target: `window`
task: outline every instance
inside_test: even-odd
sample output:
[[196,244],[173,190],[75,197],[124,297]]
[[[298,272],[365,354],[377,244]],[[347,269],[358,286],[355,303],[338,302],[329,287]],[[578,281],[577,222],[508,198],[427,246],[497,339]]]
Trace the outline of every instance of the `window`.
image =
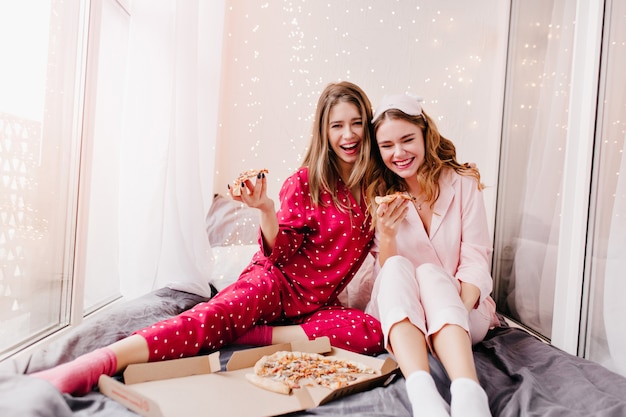
[[69,323],[78,186],[80,115],[80,80],[81,22],[81,2],[67,2],[53,0],[35,2],[1,2],[0,7],[0,49],[3,63],[0,72],[0,206],[0,355],[5,354],[18,345],[33,341]]
[[623,174],[626,168],[625,149],[626,123],[623,68],[626,57],[625,5],[621,2],[571,2],[555,0],[550,2],[516,1],[513,5],[507,88],[503,131],[494,268],[496,280],[496,300],[502,312],[552,341],[556,346],[599,363],[616,372],[626,375],[626,340],[621,319],[626,311],[621,296],[626,289],[623,275],[626,263],[626,182]]

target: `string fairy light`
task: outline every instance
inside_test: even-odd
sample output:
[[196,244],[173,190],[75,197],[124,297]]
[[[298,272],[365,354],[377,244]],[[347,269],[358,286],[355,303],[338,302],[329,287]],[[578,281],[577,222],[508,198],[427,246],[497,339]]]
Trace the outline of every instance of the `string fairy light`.
[[[452,124],[444,128],[456,130],[460,149],[468,142],[489,136],[480,120],[480,110],[489,106],[490,92],[487,83],[492,83],[499,60],[505,57],[507,10],[497,5],[497,0],[480,0],[468,13],[460,1],[444,5],[425,2],[404,2],[382,3],[375,0],[326,2],[322,3],[299,0],[272,0],[259,3],[228,1],[224,45],[224,74],[222,100],[224,111],[220,112],[221,134],[229,139],[225,145],[217,147],[223,152],[215,169],[225,176],[232,176],[250,164],[272,165],[272,175],[278,184],[299,166],[308,142],[318,96],[329,81],[351,80],[365,89],[374,105],[386,92],[408,91],[431,98],[429,111],[441,118],[447,115]],[[490,21],[487,29],[476,31],[475,21]],[[484,49],[487,42],[492,46],[495,38],[499,47]],[[252,149],[246,155],[240,149]]]

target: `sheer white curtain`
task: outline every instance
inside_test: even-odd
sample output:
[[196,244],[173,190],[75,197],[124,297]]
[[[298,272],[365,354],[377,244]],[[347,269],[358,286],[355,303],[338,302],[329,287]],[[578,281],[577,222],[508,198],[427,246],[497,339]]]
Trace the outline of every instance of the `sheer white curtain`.
[[[566,6],[563,1],[555,1],[552,5],[550,20],[544,23],[547,35],[542,65],[537,65],[534,74],[538,94],[536,103],[522,103],[530,112],[533,107],[537,109],[534,115],[528,137],[524,138],[530,144],[526,168],[522,204],[523,213],[517,239],[513,275],[515,282],[515,307],[523,322],[547,336],[551,335],[554,293],[561,204],[560,191],[562,187],[562,171],[565,155],[568,100],[568,80],[571,69],[571,54],[562,52],[570,46],[573,39],[573,29],[572,24],[575,8]],[[527,89],[529,85],[520,85],[521,89]]]
[[590,234],[591,269],[591,284],[588,333],[588,353],[589,357],[626,376],[626,335],[623,320],[626,315],[626,304],[623,299],[626,292],[626,280],[624,276],[626,268],[626,81],[623,76],[623,70],[626,63],[626,2],[614,2],[607,10],[605,25],[609,28],[607,39],[604,43],[607,57],[603,72],[605,81],[601,108],[600,137],[594,162],[597,166],[596,197],[592,204],[595,213]]
[[571,68],[575,2],[555,0],[550,2],[538,1],[519,1],[513,10],[512,59],[509,69],[509,87],[504,132],[505,159],[501,163],[503,185],[499,196],[502,216],[502,246],[497,251],[499,256],[510,256],[510,269],[502,271],[500,275],[507,284],[498,302],[513,317],[547,337],[551,334],[561,202],[562,174],[565,156],[569,79]]
[[621,155],[621,161],[618,173],[618,178],[611,218],[607,252],[606,271],[604,278],[604,292],[603,315],[610,360],[613,365],[621,374],[626,375],[626,333],[623,329],[626,312],[626,305],[623,298],[626,293],[626,282],[624,275],[626,268],[626,155],[626,138],[621,151],[615,155]]
[[219,91],[219,62],[221,57],[223,1],[183,0],[136,0],[132,2],[129,67],[120,170],[120,227],[119,256],[122,294],[130,298],[166,285],[196,293],[208,294],[208,279],[212,259],[204,225],[205,216],[213,198],[214,149]]

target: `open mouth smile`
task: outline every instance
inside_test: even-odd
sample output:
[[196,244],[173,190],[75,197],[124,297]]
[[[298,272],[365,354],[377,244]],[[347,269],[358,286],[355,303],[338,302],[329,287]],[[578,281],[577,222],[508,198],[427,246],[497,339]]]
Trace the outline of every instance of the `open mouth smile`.
[[410,158],[399,161],[394,161],[393,164],[400,169],[405,169],[410,166],[413,162],[415,158],[413,157],[414,158]]
[[349,144],[343,145],[341,145],[340,148],[349,154],[352,154],[356,152],[359,146],[359,142],[354,142]]

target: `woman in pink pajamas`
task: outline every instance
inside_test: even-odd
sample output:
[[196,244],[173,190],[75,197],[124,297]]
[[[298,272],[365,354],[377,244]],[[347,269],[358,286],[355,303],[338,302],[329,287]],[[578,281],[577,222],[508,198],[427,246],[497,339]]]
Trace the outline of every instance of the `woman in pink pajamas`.
[[382,333],[377,320],[361,311],[344,307],[336,299],[358,270],[369,251],[373,236],[362,180],[370,163],[371,144],[369,124],[372,114],[369,99],[359,87],[351,83],[343,82],[328,85],[319,98],[310,146],[301,168],[286,180],[279,194],[281,208],[276,212],[274,203],[267,195],[265,174],[243,184],[239,200],[260,210],[260,248],[237,281],[212,298],[179,315],[155,324],[113,344],[82,356],[73,361],[33,375],[50,381],[62,392],[82,395],[91,390],[100,374],[114,375],[130,364],[170,359],[194,355],[203,350],[216,350],[232,342],[266,344],[328,336],[333,345],[360,353],[375,354],[384,350]]
[[[372,202],[375,196],[399,192],[409,195],[410,200],[397,198],[392,202],[370,207],[376,232],[373,250],[377,258],[378,273],[367,311],[380,319],[387,349],[395,356],[406,379],[406,385],[414,416],[448,416],[459,417],[490,416],[488,398],[479,383],[473,359],[472,344],[482,340],[490,328],[498,323],[495,313],[495,304],[491,298],[492,284],[490,265],[491,246],[479,174],[476,169],[457,163],[454,143],[440,135],[433,121],[423,110],[419,100],[404,93],[385,97],[374,114],[373,125],[376,137],[372,156],[377,165],[369,183],[367,194]],[[440,396],[429,371],[428,354],[429,350],[442,363],[451,381],[451,405]]]

